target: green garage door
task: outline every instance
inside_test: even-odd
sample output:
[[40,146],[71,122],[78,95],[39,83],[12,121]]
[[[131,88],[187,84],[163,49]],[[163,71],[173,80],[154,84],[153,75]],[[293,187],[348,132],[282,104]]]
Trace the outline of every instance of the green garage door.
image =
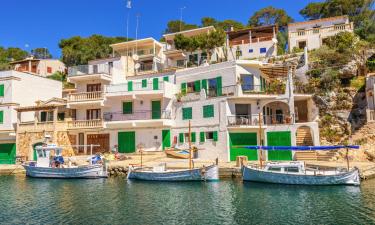
[[11,143],[7,144],[0,144],[0,164],[14,164],[15,162],[16,150],[16,146],[14,143]]
[[165,150],[163,149],[171,147],[170,132],[170,130],[162,130],[162,149]]
[[231,161],[235,161],[237,156],[247,156],[249,161],[250,160],[256,160],[258,159],[258,155],[256,150],[250,150],[244,147],[246,146],[257,145],[257,134],[255,133],[229,133],[230,147],[230,159]]
[[[291,132],[289,131],[282,131],[278,132],[268,132],[267,135],[267,145],[270,146],[291,146]],[[269,161],[278,160],[292,160],[292,152],[290,151],[284,151],[276,150],[274,151],[268,151],[268,159]]]
[[135,132],[131,131],[132,132],[119,132],[118,135],[118,151],[121,153],[130,153],[135,152],[136,148],[135,143]]

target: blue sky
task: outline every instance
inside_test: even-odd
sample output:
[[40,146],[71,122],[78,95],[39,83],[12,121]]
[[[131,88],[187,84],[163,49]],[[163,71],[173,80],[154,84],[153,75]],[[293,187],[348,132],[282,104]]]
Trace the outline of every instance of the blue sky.
[[[58,47],[59,40],[73,36],[89,36],[93,34],[100,34],[108,36],[126,36],[126,17],[127,13],[126,0],[8,0],[0,0],[0,12],[0,46],[9,47],[18,47],[27,50],[38,47],[47,47],[55,57],[60,57],[60,51]],[[166,27],[167,21],[180,18],[180,8],[185,6],[183,13],[183,20],[189,23],[200,23],[200,19],[205,16],[213,17],[219,20],[234,19],[246,23],[251,15],[256,11],[267,6],[272,6],[285,9],[296,21],[304,20],[297,12],[311,1],[305,0],[158,0],[132,0],[132,7],[130,11],[129,36],[134,38],[135,34],[136,15],[139,14],[139,38],[152,36],[159,39]]]

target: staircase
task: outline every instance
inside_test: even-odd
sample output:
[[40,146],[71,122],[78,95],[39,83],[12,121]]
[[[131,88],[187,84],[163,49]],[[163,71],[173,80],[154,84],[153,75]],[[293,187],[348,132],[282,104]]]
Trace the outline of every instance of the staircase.
[[332,150],[334,151],[318,151],[320,152],[313,151],[296,151],[294,156],[295,160],[300,161],[332,161],[337,155],[338,154],[336,150]]
[[302,128],[298,128],[296,138],[296,145],[299,146],[313,146],[313,142],[310,130],[310,128],[306,127],[300,127]]

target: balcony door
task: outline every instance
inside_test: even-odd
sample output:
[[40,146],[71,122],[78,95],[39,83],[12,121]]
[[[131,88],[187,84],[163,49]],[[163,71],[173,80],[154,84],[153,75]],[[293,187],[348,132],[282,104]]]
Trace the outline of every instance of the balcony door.
[[245,125],[250,123],[251,119],[251,104],[235,104],[235,109],[236,121],[237,125],[239,123]]
[[86,120],[94,120],[101,119],[101,110],[99,109],[89,109],[87,110],[86,111]]
[[101,84],[99,83],[95,83],[97,84],[87,84],[87,92],[100,92],[101,90]]
[[243,92],[252,91],[254,91],[254,77],[253,75],[243,74],[241,76],[241,85]]
[[161,101],[157,100],[159,101],[152,101],[152,119],[161,119]]

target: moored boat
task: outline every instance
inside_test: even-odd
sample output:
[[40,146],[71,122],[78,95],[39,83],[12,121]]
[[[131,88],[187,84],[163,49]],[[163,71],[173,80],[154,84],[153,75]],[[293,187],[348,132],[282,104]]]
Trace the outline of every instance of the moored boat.
[[37,161],[24,164],[23,165],[26,171],[26,176],[38,178],[103,178],[107,177],[107,172],[105,168],[102,164],[93,164],[81,166],[64,165],[64,160],[61,154],[62,152],[62,148],[55,146],[47,146],[43,147],[36,147],[37,155]]
[[264,168],[251,167],[247,166],[243,166],[242,169],[243,180],[246,181],[262,182],[267,183],[289,184],[306,185],[360,185],[360,181],[359,170],[355,168],[349,171],[345,169],[341,170],[336,169],[332,170],[324,170],[312,169],[306,168],[303,162],[294,161],[292,162],[287,162],[277,163],[275,162],[267,163]]

